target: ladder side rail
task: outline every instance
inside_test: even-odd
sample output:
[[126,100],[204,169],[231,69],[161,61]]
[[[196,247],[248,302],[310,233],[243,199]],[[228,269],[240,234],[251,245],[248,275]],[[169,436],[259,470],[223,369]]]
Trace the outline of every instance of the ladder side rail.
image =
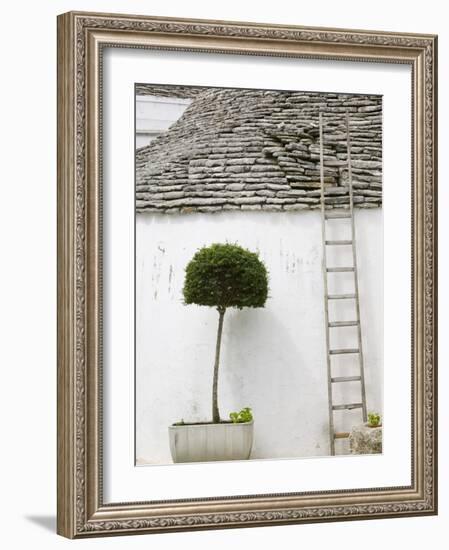
[[364,359],[362,342],[361,323],[359,297],[358,272],[356,246],[356,238],[354,218],[353,197],[352,165],[351,160],[351,147],[349,121],[349,113],[347,110],[346,115],[347,151],[348,180],[349,190],[352,239],[352,247],[354,271],[354,275],[355,293],[356,297],[355,302],[357,319],[358,321],[357,330],[359,350],[359,360],[361,383],[361,393],[363,408],[362,406],[363,421],[367,422],[366,392],[364,370]]
[[326,243],[326,231],[324,183],[324,170],[323,147],[323,125],[322,114],[320,111],[319,116],[319,129],[320,151],[320,177],[321,199],[322,245],[323,256],[322,257],[322,267],[324,291],[325,319],[326,349],[327,372],[328,388],[328,404],[329,426],[329,434],[330,454],[335,455],[334,423],[333,412],[331,372],[331,366],[329,334],[328,288],[327,273]]

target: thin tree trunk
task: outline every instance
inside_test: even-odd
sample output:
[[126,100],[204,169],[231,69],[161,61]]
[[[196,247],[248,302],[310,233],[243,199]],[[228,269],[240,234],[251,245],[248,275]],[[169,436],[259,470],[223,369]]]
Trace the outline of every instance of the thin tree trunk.
[[212,415],[214,423],[220,423],[220,417],[218,405],[218,379],[219,365],[221,344],[223,324],[225,312],[225,308],[223,309],[218,309],[219,313],[219,321],[217,335],[215,358],[213,381],[212,402]]

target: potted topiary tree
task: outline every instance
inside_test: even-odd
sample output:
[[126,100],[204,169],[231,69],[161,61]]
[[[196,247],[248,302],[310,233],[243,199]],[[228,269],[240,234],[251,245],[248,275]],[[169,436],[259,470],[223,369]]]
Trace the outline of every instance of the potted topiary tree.
[[235,244],[213,244],[197,251],[187,266],[183,291],[185,304],[194,304],[216,308],[218,312],[218,319],[212,389],[212,420],[204,423],[178,423],[169,427],[170,446],[173,462],[187,462],[240,459],[248,459],[251,451],[253,436],[253,422],[250,409],[243,409],[248,413],[233,416],[231,421],[221,419],[218,401],[218,387],[221,344],[225,314],[228,308],[264,307],[268,293],[268,274],[265,266],[256,253],[247,250]]

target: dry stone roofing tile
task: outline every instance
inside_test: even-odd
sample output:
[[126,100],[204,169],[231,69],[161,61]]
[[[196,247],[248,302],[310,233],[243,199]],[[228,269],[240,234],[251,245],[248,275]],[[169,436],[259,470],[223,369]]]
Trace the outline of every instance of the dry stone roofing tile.
[[136,91],[138,95],[189,98],[193,100],[181,117],[164,133],[136,152],[136,212],[178,213],[235,210],[285,211],[316,209],[320,207],[320,183],[318,114],[322,111],[324,122],[324,152],[327,208],[343,208],[348,202],[348,180],[345,119],[346,111],[350,113],[352,167],[355,208],[376,208],[382,205],[382,97],[377,95],[356,95],[309,92],[138,85]]

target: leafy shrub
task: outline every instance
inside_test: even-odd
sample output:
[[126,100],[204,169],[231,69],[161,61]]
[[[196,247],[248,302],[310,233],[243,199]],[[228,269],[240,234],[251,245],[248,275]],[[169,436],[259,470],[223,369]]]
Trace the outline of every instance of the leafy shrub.
[[234,244],[213,244],[198,250],[186,268],[186,274],[183,292],[185,303],[216,307],[220,310],[224,308],[233,307],[240,309],[244,307],[263,307],[266,301],[268,293],[268,278],[267,271],[257,254]]
[[219,321],[217,334],[212,395],[212,412],[213,422],[218,423],[220,419],[218,404],[218,376],[221,342],[224,317],[227,308],[232,307],[240,309],[247,307],[255,308],[264,306],[268,295],[268,274],[265,266],[256,253],[250,251],[235,244],[224,244],[217,243],[199,249],[187,266],[183,291],[184,300],[185,304],[195,304],[205,306],[216,307],[219,314]]
[[381,418],[380,414],[373,412],[369,413],[368,414],[368,423],[370,427],[375,427],[379,426],[381,422]]
[[233,423],[242,423],[249,422],[253,420],[253,417],[251,408],[248,407],[244,408],[239,412],[231,412],[230,415],[230,419],[231,419]]

